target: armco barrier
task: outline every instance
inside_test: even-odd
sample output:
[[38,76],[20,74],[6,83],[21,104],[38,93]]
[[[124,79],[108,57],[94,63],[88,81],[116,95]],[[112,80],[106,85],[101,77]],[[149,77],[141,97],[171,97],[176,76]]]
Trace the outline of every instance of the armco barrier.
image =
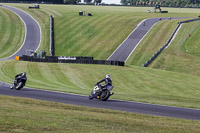
[[46,56],[44,59],[31,57],[31,56],[24,55],[20,57],[19,60],[24,61],[39,62],[44,62],[59,63],[70,63],[85,64],[93,64],[108,65],[123,66],[125,65],[125,63],[120,61],[116,61],[100,60],[93,60],[93,57],[72,57],[60,58],[62,57],[61,55],[59,59],[59,57],[55,56]]
[[197,21],[199,21],[200,19],[200,18],[196,18],[198,19],[193,19],[184,21],[178,22],[178,24],[176,28],[172,34],[170,38],[165,45],[161,48],[148,60],[141,66],[146,67],[161,53],[168,45],[169,45],[172,39],[181,25],[181,24],[186,23]]
[[54,49],[55,51],[54,42],[54,19],[52,15],[50,17],[50,50],[49,51],[51,56],[54,56],[55,52]]

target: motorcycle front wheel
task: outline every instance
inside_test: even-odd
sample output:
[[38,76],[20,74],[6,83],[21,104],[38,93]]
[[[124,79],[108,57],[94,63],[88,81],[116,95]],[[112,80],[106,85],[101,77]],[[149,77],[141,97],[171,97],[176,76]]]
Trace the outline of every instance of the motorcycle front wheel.
[[16,86],[16,90],[21,90],[19,89],[23,88],[24,84],[23,86],[23,82],[18,82],[20,83]]
[[91,100],[93,99],[93,95],[91,93],[89,96],[90,101]]

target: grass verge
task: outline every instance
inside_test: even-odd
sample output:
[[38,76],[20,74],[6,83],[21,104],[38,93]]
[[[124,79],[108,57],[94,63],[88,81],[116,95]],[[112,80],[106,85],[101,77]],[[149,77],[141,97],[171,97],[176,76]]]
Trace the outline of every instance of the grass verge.
[[19,17],[14,13],[7,9],[0,7],[0,48],[0,58],[3,58],[11,56],[14,53],[19,49],[22,44],[24,40],[25,32],[25,27],[23,23]]
[[[154,68],[177,72],[191,74],[200,76],[200,69],[199,71],[200,65],[200,53],[199,51],[200,47],[199,43],[200,39],[199,37],[200,29],[199,27],[200,25],[199,21],[190,23],[186,24],[183,24],[176,37],[169,47],[163,51],[163,53],[156,58],[156,60],[149,66]],[[193,36],[189,37],[189,35],[190,34]]]
[[200,132],[200,122],[196,121],[180,119],[171,118],[155,116],[150,116],[125,112],[103,109],[84,107],[64,104],[51,102],[41,101],[36,100],[13,97],[4,96],[0,96],[0,132],[28,132],[32,133],[37,132],[71,132],[69,133],[78,132],[120,132],[127,132],[146,133],[144,132],[153,133],[157,132],[162,133],[166,132],[169,133],[175,133],[173,132],[182,133],[195,133]]

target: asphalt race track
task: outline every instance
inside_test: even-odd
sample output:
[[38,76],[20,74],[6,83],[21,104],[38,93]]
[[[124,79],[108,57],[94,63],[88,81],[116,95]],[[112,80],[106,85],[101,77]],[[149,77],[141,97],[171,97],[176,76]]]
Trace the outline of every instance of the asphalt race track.
[[[7,6],[2,6],[2,7],[10,10],[15,13],[21,18],[25,25],[26,31],[25,40],[24,38],[24,43],[23,43],[21,48],[15,53],[6,59],[15,59],[16,56],[27,55],[27,54],[30,55],[32,50],[32,52],[35,52],[37,50],[40,44],[41,38],[41,30],[39,25],[35,19],[25,12],[19,9],[13,7]],[[1,60],[6,60],[4,59],[0,59]]]
[[0,94],[3,95],[13,96],[18,97],[31,98],[40,100],[57,102],[61,103],[77,105],[84,106],[99,108],[102,108],[111,109],[130,112],[146,114],[151,115],[155,115],[172,117],[188,119],[195,120],[200,120],[200,110],[191,109],[174,107],[157,105],[141,103],[126,101],[112,100],[104,101],[96,100],[98,99],[89,100],[87,96],[76,95],[58,92],[40,90],[36,89],[24,88],[18,91],[16,90],[12,90],[10,89],[8,84],[3,84],[5,83],[0,82]]
[[114,52],[107,60],[114,60],[126,62],[127,60],[134,50],[142,40],[145,36],[150,30],[157,22],[165,20],[169,20],[184,19],[183,17],[173,17],[171,18],[153,18],[147,19],[140,23],[136,28],[127,38],[127,39],[122,42],[122,43]]
[[[18,97],[31,98],[41,100],[57,102],[85,106],[98,108],[102,108],[118,110],[145,114],[152,115],[166,116],[171,117],[189,119],[196,120],[200,120],[200,110],[194,109],[182,108],[166,106],[149,104],[141,103],[126,101],[113,100],[109,100],[105,102],[97,100],[98,99],[89,100],[87,96],[76,95],[58,92],[48,91],[28,88],[24,88],[19,91],[9,89],[10,85],[2,82],[0,82],[0,95],[5,95]],[[12,7],[3,6],[3,7],[11,10],[20,16],[24,22],[26,26],[26,37],[23,45],[20,50],[7,59],[13,59],[17,56],[24,54],[26,54],[26,50],[31,50],[36,51],[39,46],[40,42],[40,37],[41,35],[40,28],[36,21],[29,15],[23,11]],[[134,49],[139,43],[146,34],[156,22],[161,21],[157,18],[153,19],[147,19],[145,22],[145,26],[141,23],[130,35],[124,42],[112,55],[109,59],[110,60],[116,59],[122,61],[126,60],[131,53]],[[137,41],[136,46],[131,46],[133,41]],[[124,48],[126,51],[122,52]],[[177,19],[176,17],[172,19]],[[167,19],[169,18],[164,18]]]

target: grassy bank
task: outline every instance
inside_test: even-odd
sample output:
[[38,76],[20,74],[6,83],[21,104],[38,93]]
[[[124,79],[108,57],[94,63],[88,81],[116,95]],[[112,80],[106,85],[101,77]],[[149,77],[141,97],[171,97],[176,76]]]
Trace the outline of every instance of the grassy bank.
[[[199,71],[200,65],[200,51],[199,53],[200,45],[199,46],[200,37],[199,39],[200,27],[199,29],[200,23],[198,22],[192,22],[194,23],[183,24],[181,28],[176,37],[169,47],[165,50],[164,51],[150,66],[151,67],[159,69],[184,73],[196,75],[200,76],[200,69]],[[191,34],[191,37],[189,37],[189,34]]]
[[199,94],[200,92],[200,77],[190,75],[158,70],[152,69],[147,69],[139,67],[118,67],[114,66],[92,65],[66,64],[39,63],[25,62],[9,61],[5,61],[0,63],[0,80],[3,81],[9,82],[11,83],[15,75],[15,74],[26,71],[28,75],[28,80],[27,85],[28,87],[60,91],[65,92],[88,95],[91,91],[95,83],[101,79],[107,74],[111,74],[115,88],[114,89],[115,94],[112,98],[118,99],[135,101],[168,105],[187,107],[200,108],[199,102],[200,102]]
[[69,133],[78,132],[120,132],[153,133],[157,132],[162,133],[166,132],[169,133],[191,133],[191,132],[195,133],[200,132],[200,121],[195,121],[180,119],[169,118],[165,117],[151,116],[117,111],[102,109],[98,109],[86,107],[76,106],[57,103],[49,102],[27,99],[18,98],[14,97],[0,96],[0,132],[28,132],[32,133],[37,132],[71,132]]
[[132,65],[141,66],[157,52],[160,48],[164,46],[169,39],[170,37],[177,25],[177,22],[181,21],[179,20],[175,20],[171,21],[162,21],[157,23],[149,32],[137,47],[126,63],[128,65]]
[[[10,4],[16,7],[20,8],[26,11],[36,18],[40,24],[42,28],[42,44],[40,48],[41,49],[49,50],[49,16],[53,15],[55,19],[55,45],[56,55],[77,56],[92,56],[96,59],[107,59],[112,53],[131,32],[138,24],[142,20],[147,18],[158,17],[190,17],[194,17],[198,16],[198,10],[195,10],[196,13],[194,13],[194,9],[178,9],[168,8],[169,12],[168,14],[154,13],[146,13],[147,10],[152,10],[152,7],[141,8],[135,7],[118,7],[96,6],[86,6],[64,5],[40,5],[41,9],[37,10],[28,9],[29,4],[14,4],[16,5]],[[94,15],[91,17],[82,17],[78,16],[78,11],[86,11],[91,13]]]
[[11,56],[14,53],[19,49],[22,44],[24,40],[25,32],[25,27],[23,23],[19,17],[14,13],[8,10],[1,7],[0,8],[0,58],[3,58]]
[[[200,48],[199,44],[200,38],[199,39],[200,27],[199,29],[200,24],[198,20],[197,22],[188,23],[181,26],[181,28],[175,38],[167,49],[165,49],[149,66],[149,67],[170,71],[171,71],[196,75],[200,76],[200,69],[199,71],[200,63],[200,54],[199,50]],[[159,23],[155,26],[152,29],[148,34],[143,40],[130,57],[126,64],[130,65],[134,65],[141,66],[161,48],[166,43],[173,32],[176,26],[178,21],[165,21]],[[189,34],[191,35],[189,38]]]

